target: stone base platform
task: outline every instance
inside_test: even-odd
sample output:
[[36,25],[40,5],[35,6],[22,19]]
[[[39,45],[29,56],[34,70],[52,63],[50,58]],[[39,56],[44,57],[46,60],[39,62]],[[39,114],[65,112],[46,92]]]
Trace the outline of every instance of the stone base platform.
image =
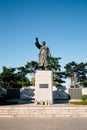
[[0,117],[14,117],[18,118],[22,117],[26,118],[30,117],[28,118],[32,117],[41,118],[47,118],[51,117],[49,118],[58,117],[86,117],[87,119],[87,106],[81,106],[73,105],[67,104],[69,105],[64,104],[50,105],[49,106],[41,105],[24,104],[25,105],[14,105],[4,106],[0,106]]

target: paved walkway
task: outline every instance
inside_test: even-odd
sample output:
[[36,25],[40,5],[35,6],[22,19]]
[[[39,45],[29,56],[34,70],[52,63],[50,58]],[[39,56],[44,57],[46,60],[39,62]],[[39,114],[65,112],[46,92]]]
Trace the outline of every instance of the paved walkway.
[[0,130],[87,130],[87,118],[0,118]]

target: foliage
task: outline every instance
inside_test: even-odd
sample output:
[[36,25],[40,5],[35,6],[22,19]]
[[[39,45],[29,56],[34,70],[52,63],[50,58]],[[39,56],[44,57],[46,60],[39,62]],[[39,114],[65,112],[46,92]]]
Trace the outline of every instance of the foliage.
[[30,61],[32,62],[27,62],[27,64],[25,66],[26,73],[32,73],[30,74],[35,73],[36,68],[37,70],[38,64],[36,61]]
[[85,94],[81,96],[82,101],[83,100],[87,100],[87,95]]
[[65,78],[69,77],[71,82],[70,85],[70,87],[76,87],[76,74],[77,70],[76,69],[77,65],[78,64],[73,61],[71,62],[65,65],[67,66],[63,67],[65,68]]
[[25,67],[23,66],[17,68],[18,72],[17,71],[16,76],[18,83],[22,85],[23,86],[29,86],[30,84],[30,80],[26,77],[27,73],[27,71]]
[[59,60],[62,58],[58,57],[60,58],[51,57],[49,60],[48,65],[48,70],[51,70],[53,73],[53,85],[56,86],[60,85],[66,81],[63,81],[63,78],[64,74],[65,73],[61,72],[61,67],[59,63]]
[[61,65],[60,67],[59,60],[62,58],[58,57],[60,58],[52,57],[50,57],[48,63],[48,70],[50,70],[54,72],[59,71],[60,71]]
[[8,68],[4,66],[3,69],[3,71],[0,75],[0,80],[2,84],[0,84],[4,86],[2,87],[6,87],[9,88],[11,84],[12,86],[13,82],[17,82],[15,80],[15,75],[14,74],[15,68]]
[[20,67],[20,71],[17,72],[16,68],[8,68],[4,66],[3,69],[2,73],[0,73],[0,82],[1,80],[0,85],[7,89],[8,88],[19,88],[23,86],[21,85],[28,84],[28,86],[30,82],[29,81],[27,77],[24,76],[27,74],[24,73],[23,68],[24,67]]
[[33,76],[31,80],[31,85],[34,86],[35,86],[35,78]]
[[72,104],[77,105],[87,105],[87,102],[85,101],[71,101],[68,103]]
[[0,102],[5,102],[6,100],[6,95],[4,94],[0,94]]
[[77,81],[79,85],[80,86],[87,87],[87,63],[83,63],[83,62],[79,64],[78,65],[78,70],[77,77]]
[[[61,64],[60,66],[59,61],[62,58],[58,57],[51,57],[48,62],[48,66],[47,68],[53,72],[53,85],[57,86],[60,85],[66,81],[62,80],[69,77],[71,82],[70,87],[81,87],[79,86],[87,87],[87,63],[84,63],[82,62],[78,64],[73,61],[65,65],[65,70],[63,73],[61,70]],[[35,83],[34,74],[36,70],[38,67],[38,63],[36,61],[32,61],[30,62],[26,62],[28,63],[23,66],[16,68],[8,68],[4,66],[3,65],[3,70],[0,74],[0,86],[4,87],[5,88],[12,88],[17,87],[19,88],[23,86],[28,86],[32,84],[33,86]],[[31,82],[27,76],[28,74],[33,75],[33,79],[32,77]]]
[[87,63],[83,63],[83,62],[78,64],[73,61],[71,62],[65,65],[67,66],[63,67],[65,68],[65,78],[69,77],[71,82],[70,85],[70,87],[81,87],[79,86],[87,87]]

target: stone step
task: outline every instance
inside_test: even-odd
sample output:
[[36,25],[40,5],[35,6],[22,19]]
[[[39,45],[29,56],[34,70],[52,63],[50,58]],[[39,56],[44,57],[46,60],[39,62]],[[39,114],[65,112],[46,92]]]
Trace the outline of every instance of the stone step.
[[80,106],[64,105],[51,105],[47,106],[37,105],[39,106],[35,105],[13,105],[11,106],[0,106],[0,117],[86,117],[87,119],[87,106]]

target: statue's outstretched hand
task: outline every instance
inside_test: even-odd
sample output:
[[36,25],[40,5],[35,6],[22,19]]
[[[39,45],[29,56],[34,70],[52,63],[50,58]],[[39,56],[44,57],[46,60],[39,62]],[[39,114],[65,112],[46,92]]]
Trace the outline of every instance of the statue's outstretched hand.
[[40,49],[41,48],[41,44],[40,46],[37,36],[36,38],[36,42],[35,43],[36,47]]
[[38,38],[36,36],[36,40],[38,43]]

